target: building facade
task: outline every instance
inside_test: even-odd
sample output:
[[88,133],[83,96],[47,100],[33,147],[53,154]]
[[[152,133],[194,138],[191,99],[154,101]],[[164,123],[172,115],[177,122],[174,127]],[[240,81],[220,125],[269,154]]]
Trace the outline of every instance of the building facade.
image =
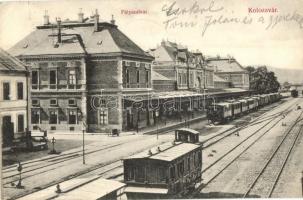
[[151,62],[154,58],[146,53],[118,29],[113,18],[110,23],[100,22],[97,10],[93,17],[85,18],[83,13],[78,13],[78,20],[72,21],[68,20],[62,21],[58,19],[55,23],[50,23],[48,14],[44,16],[44,24],[37,27],[35,31],[11,48],[10,52],[30,66],[31,79],[30,84],[32,98],[29,105],[31,112],[30,125],[32,129],[40,129],[54,131],[76,131],[87,130],[92,132],[109,131],[113,129],[123,130],[127,120],[132,122],[130,112],[126,109],[128,101],[124,100],[126,96],[131,96],[152,90],[151,81]]
[[232,58],[220,58],[219,56],[215,58],[208,58],[207,61],[208,65],[212,66],[214,69],[214,74],[219,77],[229,82],[230,82],[230,87],[246,89],[249,89],[249,75],[248,71],[243,68],[237,61],[236,59]]
[[[192,52],[182,45],[167,41],[162,41],[160,46],[156,48],[149,51],[151,55],[155,56],[155,60],[153,63],[153,71],[161,75],[159,79],[156,75],[154,80],[153,78],[154,89],[156,90],[161,89],[161,83],[164,85],[172,82],[173,81],[176,87],[170,87],[171,90],[189,90],[200,91],[204,89],[212,88],[214,87],[213,76],[213,70],[211,66],[207,66],[203,56],[199,51],[195,52]],[[163,77],[169,79],[164,83]]]
[[28,98],[27,86],[28,80],[28,74],[26,66],[18,60],[0,48],[0,108],[0,129],[2,137],[2,142],[3,146],[8,146],[12,143],[13,139],[20,138],[18,137],[23,136],[25,130],[28,126],[27,122],[28,116],[28,106],[27,102]]

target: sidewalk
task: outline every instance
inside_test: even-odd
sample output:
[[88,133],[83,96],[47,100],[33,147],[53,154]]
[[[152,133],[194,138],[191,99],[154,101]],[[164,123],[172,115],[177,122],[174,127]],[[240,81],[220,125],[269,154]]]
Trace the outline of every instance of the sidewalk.
[[[180,121],[168,122],[166,124],[162,123],[161,122],[158,126],[156,125],[139,129],[138,133],[136,130],[129,131],[125,131],[121,132],[119,137],[122,136],[128,135],[143,134],[141,135],[148,134],[156,134],[157,132],[162,133],[169,131],[171,131],[171,129],[174,129],[186,126],[189,122],[189,124],[191,123],[198,122],[196,121],[207,119],[205,113],[204,115],[190,119],[185,121],[185,120]],[[81,135],[84,133],[80,132],[58,132],[60,131],[56,132],[48,133],[48,136],[53,135]],[[118,136],[111,136],[111,134],[103,132],[97,132],[99,133],[93,132],[86,132],[85,135],[106,135],[112,137],[116,137]]]

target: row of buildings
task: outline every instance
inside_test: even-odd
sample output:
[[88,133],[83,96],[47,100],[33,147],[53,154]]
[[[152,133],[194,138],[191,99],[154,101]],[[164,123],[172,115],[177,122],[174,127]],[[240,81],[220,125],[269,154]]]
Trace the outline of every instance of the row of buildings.
[[[14,127],[14,132],[22,132],[27,125],[30,130],[69,131],[76,131],[87,130],[91,132],[109,131],[113,129],[124,130],[139,129],[165,121],[197,114],[203,111],[208,101],[212,101],[212,94],[229,94],[236,88],[235,92],[244,93],[249,89],[249,74],[234,58],[206,58],[199,50],[191,51],[185,46],[164,40],[156,48],[144,51],[123,33],[118,28],[113,18],[110,22],[101,22],[97,10],[93,17],[85,18],[82,12],[78,13],[78,19],[74,21],[56,18],[56,22],[51,23],[46,13],[44,17],[44,24],[36,27],[34,31],[8,50],[10,54],[1,51],[1,62],[6,63],[2,60],[13,60],[6,67],[1,65],[1,89],[2,93],[0,98],[1,110],[0,114],[2,130],[10,124]],[[8,100],[18,107],[22,105],[22,112],[15,113],[1,112],[9,109]],[[19,90],[21,79],[23,83],[23,96],[21,100],[14,96]],[[26,75],[22,79],[8,74],[22,72]],[[8,89],[13,94],[7,99]],[[25,107],[29,115],[23,113]],[[22,61],[22,68],[19,61],[15,57]],[[3,132],[4,136],[9,133]]]

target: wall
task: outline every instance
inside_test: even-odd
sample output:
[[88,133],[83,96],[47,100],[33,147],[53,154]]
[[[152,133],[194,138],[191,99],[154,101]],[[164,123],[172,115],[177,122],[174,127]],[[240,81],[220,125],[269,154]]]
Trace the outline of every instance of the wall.
[[[0,131],[2,136],[2,118],[5,116],[11,116],[11,120],[14,124],[15,139],[22,135],[17,133],[18,128],[17,118],[21,113],[24,117],[24,128],[28,127],[27,126],[27,91],[26,79],[25,74],[0,74]],[[9,100],[3,100],[3,82],[9,82],[10,84],[10,95],[11,99]],[[18,101],[17,97],[17,82],[22,82],[23,84],[23,99]]]

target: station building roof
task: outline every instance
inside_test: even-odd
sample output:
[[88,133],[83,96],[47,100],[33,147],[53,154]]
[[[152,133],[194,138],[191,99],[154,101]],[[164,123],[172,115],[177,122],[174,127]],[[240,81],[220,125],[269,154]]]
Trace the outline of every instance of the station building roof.
[[41,26],[37,26],[37,29],[32,32],[27,36],[12,47],[9,51],[13,56],[25,56],[48,55],[57,55],[78,54],[82,55],[87,54],[97,54],[120,53],[130,54],[140,56],[153,61],[153,57],[143,50],[123,33],[118,29],[117,25],[105,22],[98,22],[98,32],[94,28],[94,23],[90,22],[76,23],[62,22],[61,37],[61,42],[58,42],[58,29],[56,24],[52,24]]
[[207,59],[207,63],[215,68],[215,73],[219,73],[221,72],[226,73],[237,72],[248,73],[247,70],[246,70],[238,63],[236,59],[232,58],[223,58],[217,57],[219,58],[209,58]]
[[201,148],[201,146],[196,144],[189,143],[175,142],[175,144],[168,142],[169,143],[164,143],[164,144],[149,150],[133,155],[125,159],[126,160],[139,159],[147,159],[156,160],[167,161],[169,162],[174,160],[194,150]]

